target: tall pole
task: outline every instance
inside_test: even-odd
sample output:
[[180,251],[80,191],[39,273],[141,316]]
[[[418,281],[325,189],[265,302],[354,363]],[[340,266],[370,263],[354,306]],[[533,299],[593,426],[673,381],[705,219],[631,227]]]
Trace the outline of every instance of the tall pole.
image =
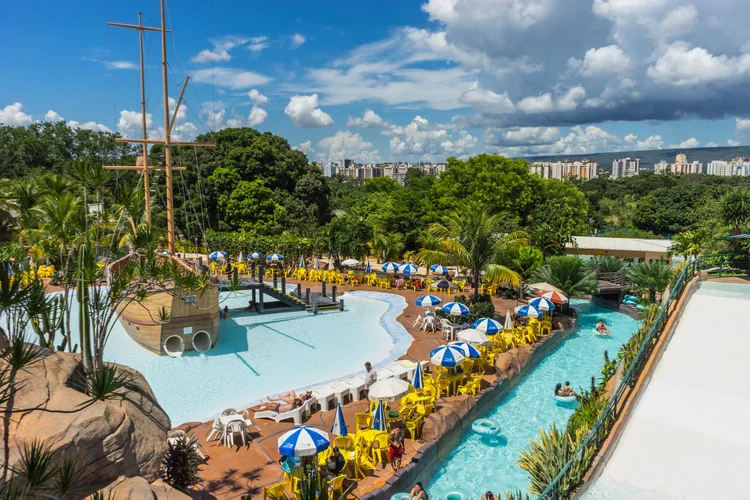
[[174,209],[171,156],[170,137],[169,125],[170,123],[168,101],[168,73],[166,47],[165,1],[160,0],[161,12],[162,61],[163,86],[164,102],[165,158],[166,180],[167,229],[168,245],[168,250],[170,254],[175,255],[175,244]]
[[[146,100],[145,97],[145,73],[143,47],[143,36],[142,13],[138,11],[139,39],[140,71],[142,117],[142,138],[147,140]],[[144,196],[145,206],[145,216],[148,229],[151,230],[151,213],[149,173],[148,164],[148,154],[147,143],[142,144]]]

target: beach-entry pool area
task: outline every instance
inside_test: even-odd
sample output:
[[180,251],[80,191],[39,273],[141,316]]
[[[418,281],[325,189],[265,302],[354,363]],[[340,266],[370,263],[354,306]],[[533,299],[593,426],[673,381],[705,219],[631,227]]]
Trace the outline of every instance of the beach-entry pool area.
[[[221,321],[219,343],[204,355],[191,350],[178,357],[159,356],[148,351],[132,340],[118,320],[105,347],[105,360],[130,366],[143,374],[174,425],[188,421],[207,420],[229,407],[241,409],[266,396],[316,385],[363,371],[365,361],[385,364],[403,355],[409,347],[411,337],[395,319],[407,304],[400,295],[371,292],[344,295],[346,310],[314,314],[303,311],[259,315],[239,311],[248,304],[250,292],[220,293],[221,307],[230,306],[231,318]],[[71,325],[77,325],[78,304],[73,307]],[[76,332],[73,336],[73,344],[79,343]]]
[[[591,376],[599,377],[605,350],[614,357],[619,348],[637,329],[639,322],[624,314],[594,305],[587,301],[573,300],[572,304],[578,313],[578,321],[576,331],[523,378],[486,417],[501,429],[497,436],[485,436],[469,431],[438,469],[427,488],[431,499],[445,498],[450,491],[460,491],[469,498],[477,500],[488,490],[496,494],[506,490],[519,490],[527,492],[529,475],[516,464],[521,452],[532,439],[539,438],[539,428],[550,428],[554,422],[564,427],[573,410],[572,406],[558,403],[553,397],[555,383],[570,381],[573,388],[590,388]],[[611,337],[600,337],[595,332],[595,325],[602,318],[611,330]]]

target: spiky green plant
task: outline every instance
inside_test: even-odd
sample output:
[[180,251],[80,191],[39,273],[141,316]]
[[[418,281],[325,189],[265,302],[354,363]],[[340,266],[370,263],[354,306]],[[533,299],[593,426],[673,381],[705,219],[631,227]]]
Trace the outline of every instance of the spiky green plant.
[[606,273],[617,272],[624,268],[625,264],[623,260],[614,256],[594,256],[586,263],[588,268],[594,269],[601,268],[601,271]]
[[597,291],[598,287],[594,271],[585,267],[583,261],[576,257],[570,256],[557,256],[549,258],[546,264],[535,272],[532,278],[534,281],[545,282],[550,284],[556,287],[569,297],[577,297],[594,293]]
[[84,468],[82,460],[77,457],[65,457],[58,467],[54,482],[57,491],[62,498],[68,498],[73,495],[82,476],[85,468]]
[[95,401],[103,401],[120,397],[121,393],[121,389],[125,388],[131,380],[129,373],[119,370],[114,364],[103,364],[89,373],[84,371],[80,376],[79,383],[79,389],[91,398],[83,403],[83,405],[89,404]]
[[627,272],[628,276],[636,286],[646,291],[651,302],[655,300],[657,292],[663,292],[671,280],[672,274],[670,266],[662,260],[651,262],[643,262],[630,267]]
[[199,474],[203,460],[197,452],[195,438],[189,438],[184,436],[173,442],[168,442],[168,449],[162,461],[160,473],[162,479],[171,486],[183,492],[187,492],[190,487],[198,484],[201,480]]
[[91,260],[88,245],[84,244],[79,246],[78,253],[77,286],[76,291],[79,309],[79,331],[82,357],[83,367],[86,373],[93,373],[91,324],[89,315],[90,309],[89,304],[90,296],[88,276],[86,269]]
[[48,489],[58,470],[55,464],[55,455],[46,444],[39,440],[35,440],[30,443],[24,443],[20,450],[20,456],[17,464],[13,466],[13,481],[20,483],[23,490],[33,496],[33,493],[43,490]]
[[503,500],[531,500],[531,497],[526,493],[519,490],[515,491],[507,491],[503,492]]

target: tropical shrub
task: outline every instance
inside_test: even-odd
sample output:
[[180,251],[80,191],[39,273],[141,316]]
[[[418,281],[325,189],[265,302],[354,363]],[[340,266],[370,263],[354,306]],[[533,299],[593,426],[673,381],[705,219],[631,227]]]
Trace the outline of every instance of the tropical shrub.
[[[459,321],[468,323],[470,324],[479,319],[487,317],[490,318],[495,318],[495,309],[490,296],[487,294],[481,294],[476,297],[460,295],[454,297],[452,301],[465,304],[469,307],[469,314],[460,318]],[[438,310],[438,317],[454,318],[448,315],[447,315],[440,310]]]
[[655,301],[657,292],[663,292],[669,283],[672,277],[671,267],[663,260],[651,262],[643,262],[630,267],[627,272],[628,276],[635,285],[646,293],[651,302]]
[[592,294],[597,291],[598,287],[594,271],[586,267],[581,259],[571,256],[555,256],[549,258],[546,264],[537,270],[532,277],[533,281],[548,283],[556,287],[569,297],[577,297]]
[[614,256],[594,256],[586,263],[588,267],[595,270],[599,267],[602,272],[610,273],[611,272],[617,272],[624,268],[625,264],[623,260]]
[[161,466],[160,475],[163,480],[171,486],[186,493],[190,487],[198,484],[201,480],[199,474],[203,460],[198,453],[196,445],[197,441],[195,437],[190,438],[183,436],[172,442],[168,442],[168,449],[163,459]]

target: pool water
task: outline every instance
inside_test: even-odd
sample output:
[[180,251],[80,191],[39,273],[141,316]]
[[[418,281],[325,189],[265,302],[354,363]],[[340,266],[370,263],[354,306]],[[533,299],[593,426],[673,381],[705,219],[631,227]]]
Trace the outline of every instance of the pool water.
[[[521,452],[532,439],[538,438],[540,428],[549,429],[555,421],[559,427],[564,427],[573,410],[570,404],[559,403],[552,398],[556,383],[570,381],[573,388],[589,388],[592,375],[599,378],[605,349],[614,358],[620,346],[637,330],[639,322],[624,314],[594,305],[587,301],[573,300],[572,304],[578,312],[578,325],[576,331],[532,370],[486,417],[501,428],[497,436],[483,436],[469,431],[441,465],[427,488],[431,499],[446,498],[446,493],[458,490],[477,500],[488,490],[497,494],[505,490],[520,490],[526,492],[528,487],[528,474],[516,464]],[[601,337],[595,333],[595,325],[602,318],[611,331],[611,337]]]
[[[175,426],[187,421],[208,420],[228,407],[239,408],[246,407],[266,396],[317,385],[363,371],[365,362],[370,360],[376,367],[403,355],[408,345],[393,340],[408,334],[396,321],[383,322],[382,318],[398,315],[407,304],[402,297],[391,294],[381,300],[349,294],[344,296],[346,310],[313,314],[303,311],[260,315],[239,311],[248,304],[250,292],[229,292],[220,294],[221,305],[232,309],[231,318],[221,321],[219,342],[215,348],[204,354],[186,352],[180,357],[159,356],[139,346],[125,331],[118,320],[105,347],[105,360],[130,366],[144,375],[160,404]],[[77,325],[78,308],[76,303],[71,314],[71,325]],[[76,331],[73,336],[73,344],[79,343]]]

